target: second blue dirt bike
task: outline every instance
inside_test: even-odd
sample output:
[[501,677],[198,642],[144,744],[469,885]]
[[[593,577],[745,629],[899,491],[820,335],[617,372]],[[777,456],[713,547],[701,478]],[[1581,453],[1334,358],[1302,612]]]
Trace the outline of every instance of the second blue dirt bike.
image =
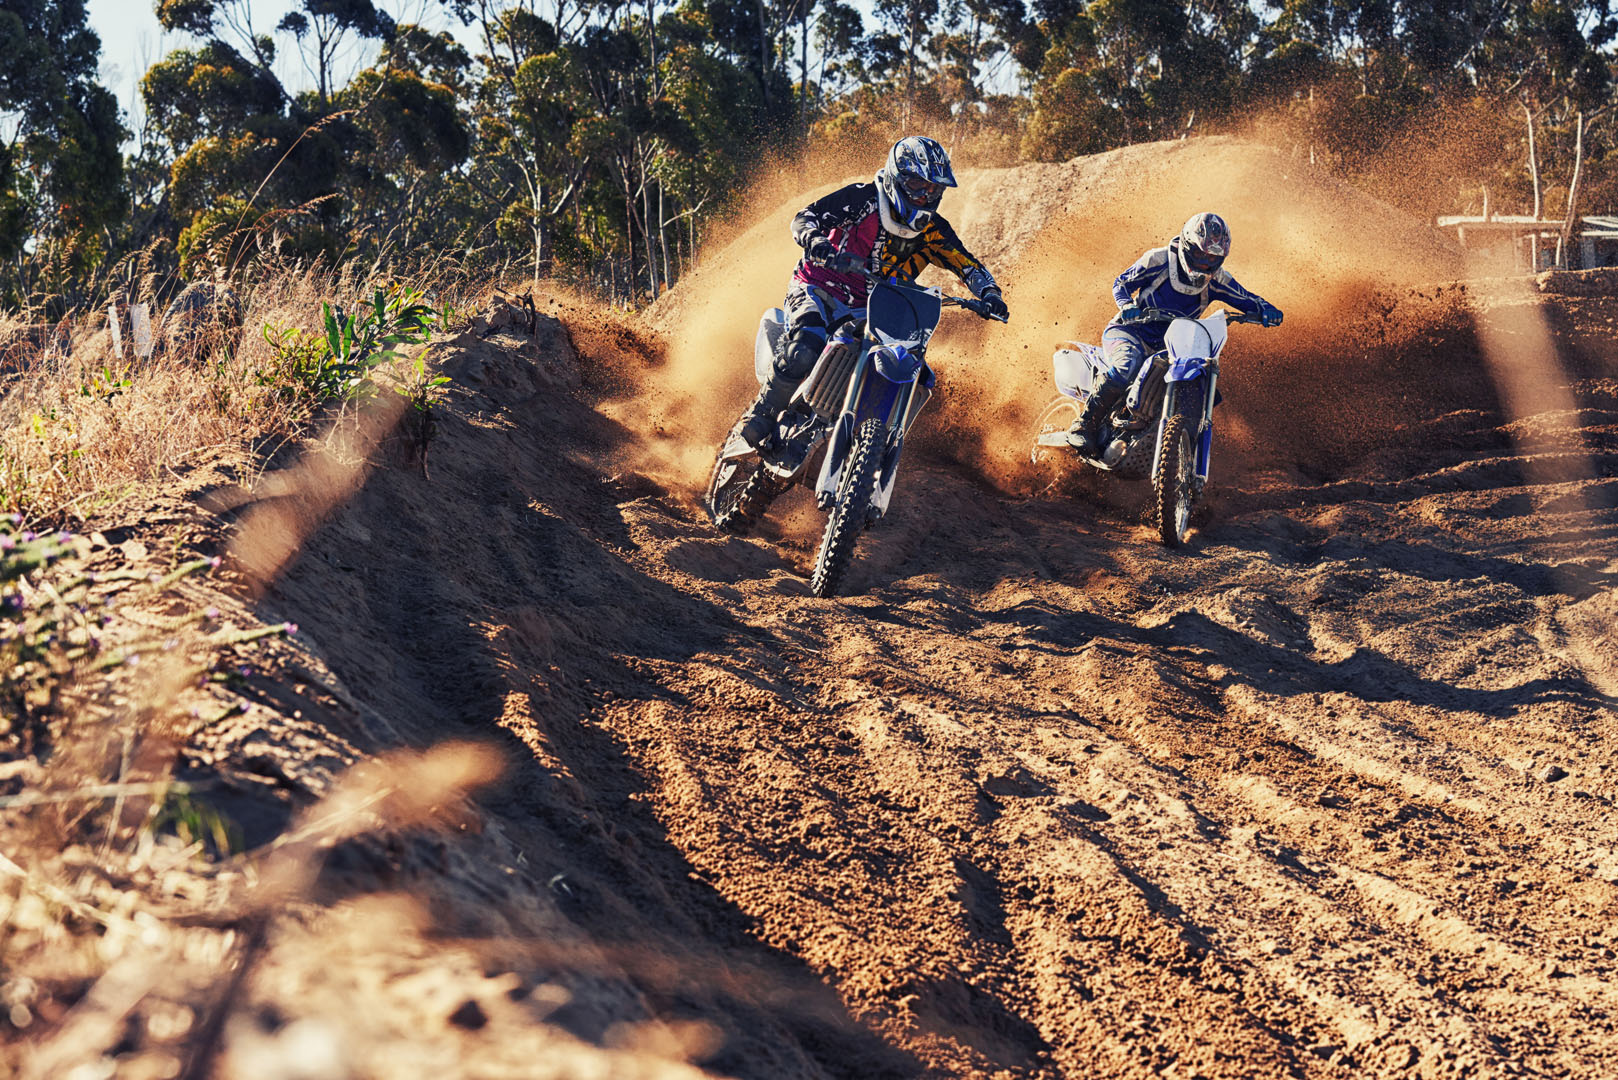
[[[1096,455],[1079,458],[1092,467],[1132,480],[1151,479],[1153,486],[1153,511],[1159,536],[1166,547],[1181,548],[1189,535],[1192,508],[1207,484],[1211,461],[1214,407],[1218,402],[1219,358],[1226,343],[1228,322],[1263,324],[1258,315],[1230,316],[1222,310],[1200,319],[1172,318],[1165,335],[1165,349],[1148,358],[1112,413],[1104,419]],[[1036,462],[1052,454],[1050,448],[1068,448],[1067,429],[1108,369],[1102,350],[1095,345],[1073,342],[1054,352],[1055,384],[1061,395],[1048,404],[1039,419],[1033,455]],[[1168,321],[1168,316],[1145,310],[1140,319]]]

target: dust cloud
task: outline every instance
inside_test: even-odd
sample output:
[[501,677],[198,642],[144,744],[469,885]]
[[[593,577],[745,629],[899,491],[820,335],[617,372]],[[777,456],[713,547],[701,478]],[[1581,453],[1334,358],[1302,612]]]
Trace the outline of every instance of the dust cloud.
[[[1421,337],[1420,325],[1388,335],[1389,298],[1459,275],[1460,257],[1425,224],[1280,151],[1229,136],[1130,147],[1061,164],[960,171],[961,187],[947,194],[943,212],[1003,284],[1013,315],[1010,325],[983,324],[966,313],[947,312],[930,354],[941,388],[916,434],[919,451],[966,466],[997,485],[1014,489],[1040,480],[1025,463],[1035,416],[1053,395],[1049,355],[1064,340],[1095,340],[1114,309],[1109,290],[1113,277],[1148,248],[1165,243],[1193,212],[1214,209],[1230,222],[1235,246],[1228,266],[1241,282],[1287,311],[1288,323],[1276,330],[1236,327],[1226,353],[1222,437],[1257,468],[1304,458],[1311,469],[1364,450],[1404,423],[1409,386],[1368,388],[1360,374]],[[790,218],[812,198],[868,174],[845,159],[818,171],[786,165],[748,199],[733,236],[704,250],[701,265],[650,310],[649,321],[666,343],[665,360],[638,379],[632,407],[655,431],[644,466],[666,480],[700,487],[716,444],[755,391],[751,354],[758,318],[783,298],[798,252],[789,235]],[[961,292],[952,276],[930,269],[921,280]],[[873,171],[885,147],[871,146],[864,153]]]

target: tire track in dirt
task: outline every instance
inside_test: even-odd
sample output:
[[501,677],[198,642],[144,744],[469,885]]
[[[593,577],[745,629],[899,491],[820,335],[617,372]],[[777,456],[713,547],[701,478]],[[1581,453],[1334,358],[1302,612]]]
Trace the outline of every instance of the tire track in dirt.
[[[506,336],[447,346],[444,363],[460,389],[442,421],[433,479],[377,472],[307,545],[268,598],[321,645],[351,694],[415,742],[481,733],[514,762],[504,790],[484,802],[492,826],[521,856],[525,883],[617,967],[590,973],[600,1006],[563,1017],[576,1038],[605,1040],[611,1014],[713,1024],[721,1043],[701,1064],[737,1076],[1134,1076],[1533,1075],[1597,1078],[1614,1037],[1614,801],[1618,794],[1610,656],[1617,563],[1599,541],[1618,525],[1609,419],[1590,409],[1579,464],[1558,472],[1477,416],[1452,425],[1426,456],[1360,462],[1313,481],[1267,473],[1233,477],[1189,551],[1174,554],[1151,542],[1128,493],[1008,496],[965,467],[919,453],[907,467],[891,518],[862,539],[846,600],[806,595],[820,517],[794,492],[755,539],[715,537],[689,493],[636,473],[644,438],[600,413],[587,374],[611,359]],[[502,903],[468,877],[467,902],[493,915]],[[512,960],[536,984],[566,964]],[[397,574],[356,565],[356,543]]]

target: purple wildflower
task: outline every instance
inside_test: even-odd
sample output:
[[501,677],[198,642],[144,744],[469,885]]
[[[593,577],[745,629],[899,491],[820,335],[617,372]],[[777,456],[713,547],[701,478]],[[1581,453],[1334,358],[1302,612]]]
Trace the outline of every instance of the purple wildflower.
[[294,635],[298,633],[298,625],[291,621],[284,623],[282,628],[285,634],[289,636]]
[[211,606],[204,610],[204,617],[210,621],[214,621],[220,618],[220,611],[217,607]]

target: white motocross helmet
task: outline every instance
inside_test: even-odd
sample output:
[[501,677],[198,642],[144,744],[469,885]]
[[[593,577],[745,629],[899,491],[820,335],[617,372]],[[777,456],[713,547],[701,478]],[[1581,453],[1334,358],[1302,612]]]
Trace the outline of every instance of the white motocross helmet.
[[914,236],[926,228],[935,214],[945,188],[958,186],[947,153],[939,142],[929,137],[907,136],[896,142],[890,151],[884,166],[875,179],[884,228],[899,235]]
[[1219,215],[1209,212],[1202,212],[1194,215],[1186,222],[1175,244],[1175,263],[1180,277],[1191,290],[1199,292],[1220,269],[1231,248],[1231,236],[1228,226]]

